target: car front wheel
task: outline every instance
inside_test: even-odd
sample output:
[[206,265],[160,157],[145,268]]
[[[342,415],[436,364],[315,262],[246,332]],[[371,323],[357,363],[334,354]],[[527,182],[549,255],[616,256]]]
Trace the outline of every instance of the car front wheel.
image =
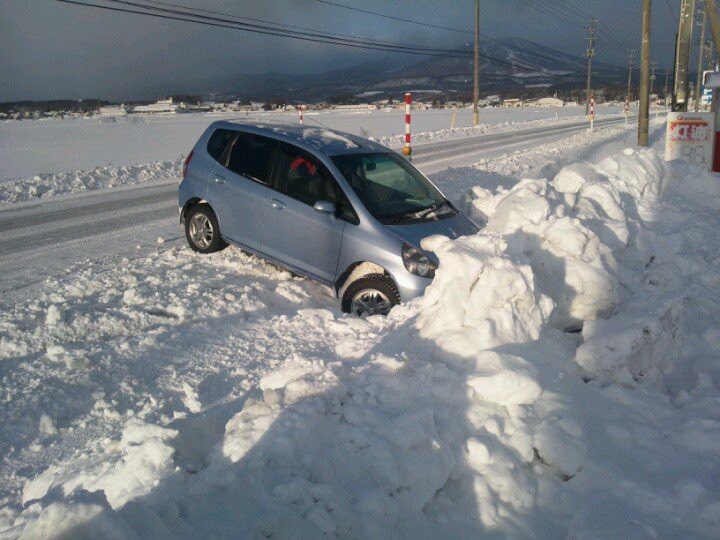
[[390,277],[380,274],[371,274],[362,277],[350,284],[345,291],[342,300],[342,308],[344,312],[360,316],[381,315],[387,315],[394,306],[400,303],[400,297],[397,287]]
[[227,243],[221,237],[217,218],[211,208],[208,205],[202,204],[192,207],[188,212],[185,221],[185,230],[186,238],[191,249],[197,252],[207,254],[219,251],[227,247]]

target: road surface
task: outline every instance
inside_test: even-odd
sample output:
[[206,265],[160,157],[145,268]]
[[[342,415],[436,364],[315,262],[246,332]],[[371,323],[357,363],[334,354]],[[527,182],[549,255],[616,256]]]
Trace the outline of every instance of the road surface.
[[[175,240],[181,236],[176,203],[176,181],[162,184],[144,184],[102,191],[82,193],[45,201],[11,204],[0,210],[0,295],[6,300],[22,297],[25,289],[43,281],[49,276],[68,271],[77,264],[87,266],[106,257],[135,253],[138,247],[154,242]],[[587,129],[586,121],[497,134],[490,134],[416,146],[412,161],[419,169],[428,174],[453,166],[469,165],[482,159],[557,140]],[[623,117],[596,121],[596,128],[624,123]]]

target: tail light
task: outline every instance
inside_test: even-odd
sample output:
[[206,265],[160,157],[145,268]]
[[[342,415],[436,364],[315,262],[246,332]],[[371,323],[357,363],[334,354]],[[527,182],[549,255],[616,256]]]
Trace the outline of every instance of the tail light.
[[191,150],[184,161],[182,170],[182,174],[183,180],[186,176],[188,167],[191,160],[193,156],[194,150]]

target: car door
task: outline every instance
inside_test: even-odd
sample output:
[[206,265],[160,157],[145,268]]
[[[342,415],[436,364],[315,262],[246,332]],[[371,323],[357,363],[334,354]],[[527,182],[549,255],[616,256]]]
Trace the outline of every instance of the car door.
[[[282,142],[278,144],[273,179],[273,187],[268,193],[263,231],[262,251],[268,255],[328,283],[334,282],[342,241],[343,230],[348,221],[342,216],[351,214],[337,184],[325,167],[309,153],[292,145]],[[322,200],[334,203],[339,210],[336,215],[321,213],[314,209],[315,203]]]
[[264,213],[274,154],[278,142],[274,139],[249,133],[238,132],[211,173],[208,185],[207,199],[215,211],[218,218],[221,232],[228,239],[254,250],[260,250]]

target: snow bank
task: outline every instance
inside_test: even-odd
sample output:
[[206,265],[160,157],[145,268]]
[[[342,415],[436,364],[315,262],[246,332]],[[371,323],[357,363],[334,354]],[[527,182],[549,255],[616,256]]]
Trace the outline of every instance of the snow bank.
[[0,204],[19,202],[90,190],[109,188],[148,182],[163,182],[178,181],[181,176],[182,160],[177,160],[133,165],[99,167],[88,171],[80,170],[62,173],[44,174],[4,181],[0,185]]
[[79,490],[96,491],[103,491],[109,503],[115,508],[120,508],[129,501],[147,493],[157,484],[159,480],[174,469],[172,458],[175,449],[169,442],[177,435],[176,431],[145,423],[136,419],[131,419],[123,431],[120,441],[110,443],[106,448],[102,460],[95,463],[84,461],[76,467],[52,467],[26,485],[23,494],[23,504],[27,505],[42,500],[51,493],[53,497],[70,494]]
[[91,540],[99,538],[110,540],[130,540],[138,538],[133,530],[127,525],[123,519],[114,512],[101,492],[92,493],[86,492],[78,492],[67,500],[54,502],[42,510],[37,517],[25,527],[20,536],[20,540],[27,540],[41,538],[71,538],[79,540]]
[[662,383],[664,373],[671,372],[679,354],[679,338],[682,296],[677,294],[672,294],[666,297],[655,299],[651,302],[640,301],[632,304],[626,311],[608,320],[591,321],[585,324],[582,333],[584,342],[578,349],[576,357],[578,363],[587,373],[605,380],[616,380],[630,384],[641,379],[658,383]]
[[[435,520],[462,519],[456,505],[466,509],[470,504],[481,511],[481,525],[493,528],[505,520],[502,508],[518,513],[534,507],[538,488],[528,468],[542,456],[542,466],[558,479],[573,477],[583,466],[585,450],[578,436],[581,431],[569,410],[538,422],[530,410],[544,391],[537,369],[523,354],[523,346],[539,339],[553,303],[535,289],[531,267],[513,260],[499,236],[482,235],[453,242],[441,237],[427,239],[427,247],[437,251],[442,265],[426,297],[395,312],[389,321],[369,320],[364,325],[387,325],[388,332],[372,353],[358,360],[291,357],[281,369],[261,380],[262,400],[251,400],[228,422],[207,474],[211,492],[220,480],[228,498],[222,506],[243,504],[238,534],[282,534],[291,525],[296,535],[379,536],[400,528],[408,533],[438,530]],[[189,498],[198,515],[208,511],[208,486]],[[335,317],[324,317],[309,331],[332,332]],[[494,350],[511,344],[519,346],[516,354]]]
[[[481,124],[477,126],[463,127],[430,131],[422,131],[412,134],[413,143],[420,143],[437,142],[481,135],[497,133],[503,133],[540,127],[587,122],[587,116],[577,115],[575,116],[563,116],[559,118],[545,118],[541,119],[488,124]],[[378,142],[391,148],[398,148],[403,146],[405,141],[403,134],[377,138]],[[619,114],[600,115],[601,118],[621,117]]]
[[[715,176],[664,164],[653,150],[623,152],[596,165],[575,163],[548,179],[525,179],[507,187],[473,189],[466,199],[476,218],[487,223],[481,234],[452,241],[442,237],[426,238],[422,246],[438,254],[440,269],[424,297],[394,309],[387,318],[356,319],[332,309],[289,310],[255,327],[246,319],[205,329],[222,353],[218,370],[235,369],[251,348],[253,362],[280,349],[280,361],[260,377],[254,390],[233,400],[220,417],[220,429],[202,428],[213,408],[198,398],[201,388],[178,382],[186,423],[122,418],[123,433],[86,457],[69,459],[25,484],[22,510],[12,524],[29,535],[66,517],[85,531],[121,520],[112,530],[122,534],[186,537],[548,537],[714,537],[718,528],[720,427],[717,405],[720,394],[720,314],[717,309],[720,287],[717,201],[703,200],[717,191]],[[33,352],[74,314],[45,308],[33,329],[8,332],[13,352],[27,342]],[[147,288],[129,288],[122,295],[123,305],[147,307],[152,298]],[[203,456],[187,466],[188,445]],[[301,293],[287,286],[277,292],[288,297]],[[267,332],[276,334],[274,341],[257,344]],[[238,345],[233,336],[246,333],[251,337]],[[56,359],[75,349],[66,343]],[[225,293],[213,289],[212,303]]]

